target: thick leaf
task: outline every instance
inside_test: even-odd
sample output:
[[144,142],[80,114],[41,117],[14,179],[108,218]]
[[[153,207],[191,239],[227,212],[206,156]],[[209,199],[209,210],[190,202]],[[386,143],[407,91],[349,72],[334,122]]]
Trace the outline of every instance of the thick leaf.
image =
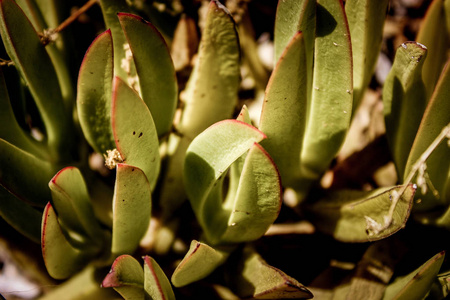
[[[404,179],[406,178],[416,162],[433,141],[440,133],[442,129],[450,123],[450,67],[447,63],[437,84],[435,91],[432,96],[426,109],[410,151],[408,159],[406,163]],[[427,184],[431,183],[435,190],[439,192],[439,197],[433,196],[433,191],[430,187],[424,196],[421,192],[416,196],[422,198],[421,202],[414,206],[414,209],[422,210],[426,210],[439,205],[448,205],[450,202],[450,182],[449,178],[450,164],[450,148],[445,141],[435,149],[426,162],[427,167],[426,171],[430,180]]]
[[425,88],[422,79],[422,67],[427,54],[427,49],[422,45],[412,42],[403,43],[397,50],[392,68],[385,82],[383,90],[383,99],[386,130],[388,141],[397,170],[399,178],[404,178],[406,162],[423,114],[426,103]]
[[88,257],[81,251],[73,247],[66,239],[62,231],[55,212],[50,203],[48,203],[44,211],[42,222],[42,237],[41,241],[42,253],[47,271],[54,279],[64,279],[69,277],[78,271],[82,269],[87,262]]
[[42,213],[17,198],[2,187],[0,185],[0,216],[16,230],[34,242],[40,243],[40,226],[42,218]]
[[423,299],[428,292],[439,271],[445,256],[445,252],[440,252],[434,256],[413,272],[405,276],[396,278],[387,288],[383,298],[384,300],[395,299]]
[[178,93],[176,77],[174,66],[167,46],[164,39],[156,28],[150,23],[137,16],[131,14],[119,13],[118,16],[133,55],[140,84],[140,89],[142,98],[149,108],[153,118],[159,137],[166,135],[171,129],[178,98]]
[[159,143],[155,126],[150,111],[137,93],[124,82],[120,78],[116,77],[114,81],[112,105],[112,127],[117,150],[119,151],[124,163],[140,168],[146,175],[152,190],[155,187],[160,168]]
[[288,44],[272,74],[267,87],[261,115],[259,129],[267,135],[267,139],[262,142],[263,146],[271,155],[279,169],[284,187],[293,187],[300,176],[300,155],[302,147],[306,120],[307,93],[306,58],[305,43],[303,33],[297,33]]
[[144,256],[144,287],[146,292],[150,295],[151,299],[158,300],[174,300],[175,296],[171,286],[170,282],[165,274],[161,268],[154,259],[148,256]]
[[139,168],[124,164],[118,164],[116,168],[116,179],[113,203],[112,251],[115,256],[127,253],[133,253],[138,246],[141,239],[147,230],[151,215],[151,194],[150,185],[144,173]]
[[111,32],[107,30],[95,39],[87,51],[85,55],[79,71],[78,80],[77,107],[80,124],[86,139],[97,153],[105,154],[106,150],[110,150],[114,148],[114,140],[111,125],[111,103],[113,72],[113,50]]
[[181,287],[202,279],[211,274],[218,266],[222,265],[230,254],[232,250],[223,250],[215,249],[203,243],[193,240],[191,243],[189,250],[174,272],[171,279],[172,283],[175,287]]
[[428,294],[426,299],[444,299],[449,295],[450,289],[450,271],[445,271],[447,272],[440,273],[438,274],[431,287],[429,294]]
[[[186,191],[194,211],[209,241],[217,242],[220,237],[226,229],[229,212],[222,209],[221,191],[221,180],[223,180],[223,176],[231,164],[251,148],[255,142],[258,142],[265,138],[264,134],[255,128],[245,123],[235,120],[226,120],[217,123],[206,130],[202,133],[192,142],[187,151],[184,167],[184,176]],[[217,188],[210,192],[216,184]]]
[[426,90],[426,102],[430,99],[442,69],[448,57],[447,55],[450,44],[449,33],[448,29],[443,26],[450,17],[448,14],[450,10],[449,8],[447,12],[445,10],[449,5],[447,1],[441,0],[434,0],[430,5],[423,21],[417,34],[416,41],[426,46],[428,50],[428,57],[433,59],[428,59],[423,63],[422,77]]
[[176,28],[174,34],[171,46],[171,56],[173,60],[174,66],[176,71],[180,71],[191,66],[192,58],[197,51],[198,47],[199,39],[195,20],[185,14],[182,14],[179,20]]
[[230,279],[233,291],[241,298],[264,299],[285,299],[289,298],[302,299],[309,299],[313,297],[312,293],[304,286],[297,281],[280,270],[267,264],[258,253],[249,247],[243,249],[242,257],[238,263],[236,268],[231,274]]
[[52,195],[52,205],[58,216],[58,221],[61,226],[63,231],[71,237],[73,245],[77,245],[84,248],[100,248],[102,245],[102,231],[95,217],[93,209],[91,205],[87,187],[82,175],[78,169],[74,167],[66,167],[58,172],[52,179],[49,184]]
[[308,106],[308,119],[301,156],[302,171],[304,178],[317,179],[328,167],[342,145],[350,123],[353,97],[352,76],[352,61],[350,37],[342,1],[338,0],[330,1],[317,1],[317,20],[312,97]]
[[144,272],[138,261],[129,255],[121,255],[115,259],[110,271],[101,284],[103,288],[113,287],[119,294],[126,299],[145,299],[144,282]]
[[44,207],[51,197],[48,187],[48,183],[54,174],[53,166],[48,162],[20,149],[4,140],[0,139],[0,155],[1,159],[0,168],[0,184],[18,198],[38,206]]
[[231,17],[227,9],[217,0],[212,0],[209,6],[198,54],[198,59],[193,70],[183,97],[185,103],[185,107],[178,130],[189,139],[192,139],[208,127],[218,121],[231,117],[237,101],[240,78],[239,61],[239,44],[234,22]]
[[0,3],[0,31],[6,50],[25,81],[35,101],[45,125],[49,145],[51,146],[53,151],[52,155],[54,160],[62,159],[66,155],[68,150],[72,143],[72,134],[70,122],[70,115],[65,109],[58,80],[50,58],[41,42],[39,37],[32,25],[21,10],[13,0],[2,0]]
[[399,192],[402,188],[402,186],[391,188],[382,188],[367,192],[361,191],[342,191],[332,192],[311,205],[308,209],[312,212],[315,226],[321,231],[331,235],[337,240],[345,242],[364,242],[378,240],[384,238],[393,234],[404,227],[409,216],[416,187],[410,184],[398,202],[393,213],[393,222],[387,229],[377,234],[369,236],[366,231],[367,227],[366,218],[368,217],[383,225],[392,203],[391,198],[394,191]]
[[365,91],[373,75],[375,66],[381,47],[383,27],[387,12],[388,0],[375,1],[367,0],[348,0],[345,4],[345,10],[348,21],[350,32],[352,46],[353,64],[353,93],[354,97],[353,108],[353,113],[361,101]]

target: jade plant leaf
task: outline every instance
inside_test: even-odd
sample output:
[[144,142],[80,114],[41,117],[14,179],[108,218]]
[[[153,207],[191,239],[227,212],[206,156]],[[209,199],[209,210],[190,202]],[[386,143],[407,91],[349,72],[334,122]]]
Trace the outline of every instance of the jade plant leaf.
[[437,275],[444,260],[445,252],[440,252],[431,258],[417,269],[409,274],[408,275],[396,278],[387,288],[383,298],[384,300],[397,299],[421,299],[426,296],[431,287],[431,286]]
[[99,224],[96,220],[94,212],[90,202],[90,198],[88,192],[86,184],[80,171],[74,167],[66,167],[58,172],[52,179],[49,184],[52,196],[52,207],[57,213],[58,217],[58,221],[63,231],[70,237],[72,245],[87,248],[92,248],[92,251],[99,251],[102,245],[103,239],[103,234]]
[[223,264],[230,254],[233,248],[227,249],[216,249],[204,243],[193,240],[191,243],[189,250],[174,272],[171,279],[172,283],[175,287],[181,287],[189,284],[204,278],[211,274],[217,267]]
[[381,48],[383,29],[389,0],[374,1],[366,0],[362,1],[356,0],[348,0],[345,4],[345,10],[348,21],[350,32],[352,46],[353,66],[353,93],[354,97],[353,108],[353,112],[355,111],[362,99],[364,92],[368,85],[372,77],[377,59]]
[[264,260],[255,250],[250,247],[246,247],[243,251],[242,256],[234,270],[230,272],[229,278],[232,289],[241,299],[245,298],[260,299],[285,299],[289,298],[302,299],[309,299],[314,296],[308,289],[296,280],[275,267],[268,265]]
[[353,74],[350,35],[342,1],[338,0],[331,1],[317,1],[316,30],[312,96],[308,108],[308,118],[301,156],[301,168],[305,178],[316,180],[327,168],[339,150],[343,142],[350,124],[353,96],[352,76]]
[[144,277],[145,279],[144,284],[144,288],[147,293],[152,299],[157,300],[174,300],[175,296],[171,286],[170,282],[165,274],[161,268],[153,258],[149,256],[144,256]]
[[307,93],[306,58],[305,43],[303,33],[297,33],[292,39],[286,47],[279,60],[269,80],[263,105],[261,115],[259,129],[267,135],[267,139],[261,142],[265,149],[269,152],[280,171],[283,185],[291,187],[295,184],[299,177],[300,161],[300,155],[302,147],[306,120]]
[[65,109],[57,76],[55,70],[48,54],[37,33],[23,12],[15,2],[11,0],[2,0],[0,3],[0,31],[2,39],[8,54],[24,80],[25,80],[38,108],[45,126],[49,145],[51,146],[52,158],[56,161],[60,159],[67,159],[68,151],[72,145],[70,115]]
[[140,168],[145,174],[150,184],[152,191],[156,184],[160,168],[159,143],[156,130],[151,113],[139,95],[122,80],[116,76],[113,83],[112,114],[112,128],[117,150],[118,150],[124,163]]
[[113,203],[112,247],[111,250],[115,256],[126,253],[133,253],[138,246],[141,239],[147,230],[149,224],[151,213],[151,194],[150,185],[143,171],[136,167],[124,164],[117,164],[116,169],[116,179]]
[[424,46],[414,42],[407,42],[397,49],[397,50],[392,68],[385,82],[383,90],[384,117],[385,117],[386,133],[389,145],[397,170],[399,178],[403,178],[407,159],[421,120],[425,108],[426,102],[425,87],[422,80],[422,67],[427,54],[427,50]]
[[89,259],[84,252],[72,246],[68,241],[62,231],[55,211],[50,203],[48,203],[44,211],[42,222],[42,236],[41,241],[42,253],[45,265],[50,276],[56,279],[64,279],[69,277],[83,268]]
[[[447,63],[439,79],[432,97],[429,102],[425,111],[410,151],[408,159],[406,163],[404,179],[406,178],[416,162],[425,151],[432,143],[435,138],[439,135],[442,129],[450,123],[450,103],[449,99],[450,95],[450,67]],[[429,209],[438,205],[448,205],[450,202],[450,182],[449,178],[450,162],[450,149],[444,141],[435,149],[426,161],[428,180],[439,194],[437,197],[430,188],[424,196],[421,192],[416,196],[422,198],[421,202],[414,206],[414,209],[423,210]]]
[[423,21],[417,34],[416,41],[427,47],[428,57],[433,59],[428,59],[423,63],[422,77],[426,90],[426,101],[429,101],[439,77],[442,69],[447,60],[447,54],[450,46],[449,29],[442,25],[449,22],[450,18],[450,6],[447,1],[440,0],[432,1],[432,2],[428,8]]
[[392,215],[393,221],[391,225],[385,230],[377,234],[369,236],[366,231],[367,227],[367,218],[370,218],[383,225],[388,214],[392,203],[391,199],[393,192],[400,192],[403,186],[376,189],[370,192],[345,190],[332,192],[311,205],[310,207],[306,207],[312,214],[313,221],[318,230],[331,235],[337,240],[345,242],[364,242],[378,240],[384,238],[393,234],[404,227],[409,216],[416,188],[414,185],[409,185],[398,202]]
[[121,255],[115,259],[110,271],[104,279],[101,286],[105,288],[111,287],[115,289],[120,295],[126,299],[145,299],[144,282],[144,272],[138,261],[129,255]]
[[169,51],[164,39],[156,28],[150,23],[135,15],[123,13],[119,13],[118,17],[128,42],[135,62],[137,75],[139,76],[140,90],[142,98],[149,108],[154,120],[159,138],[168,134],[172,126],[173,119],[177,103],[178,93],[175,70]]
[[78,115],[83,132],[86,139],[96,152],[104,154],[109,150],[114,148],[114,140],[111,125],[111,103],[113,72],[113,50],[111,32],[107,30],[96,38],[92,43],[85,55],[78,74],[77,103]]

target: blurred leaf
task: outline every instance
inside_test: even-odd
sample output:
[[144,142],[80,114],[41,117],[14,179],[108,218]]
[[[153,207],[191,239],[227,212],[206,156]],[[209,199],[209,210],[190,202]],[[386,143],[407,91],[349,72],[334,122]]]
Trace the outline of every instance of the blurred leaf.
[[144,282],[144,272],[138,261],[129,255],[121,255],[115,259],[110,271],[101,284],[103,288],[113,287],[120,295],[126,299],[145,299]]
[[141,239],[147,230],[151,215],[151,194],[150,185],[144,173],[139,168],[124,164],[118,164],[116,168],[116,179],[113,203],[112,251],[113,255],[118,255],[128,253],[133,253],[138,246]]
[[297,281],[280,270],[267,264],[258,253],[249,247],[245,247],[243,251],[242,256],[237,265],[235,270],[230,274],[230,282],[233,290],[241,299],[245,298],[260,299],[285,299],[289,298],[302,299],[309,299],[314,296],[308,289]]
[[434,256],[417,269],[406,276],[397,277],[387,288],[383,298],[384,300],[393,299],[423,299],[430,289],[432,284],[436,277],[444,260],[445,252],[440,252]]
[[116,77],[113,84],[112,113],[112,128],[117,149],[120,153],[124,163],[140,168],[145,174],[150,184],[152,191],[156,184],[160,168],[159,143],[155,126],[150,111],[137,93],[124,82],[120,78]]
[[78,76],[77,103],[78,114],[82,130],[86,139],[96,152],[105,155],[106,151],[115,148],[111,124],[111,103],[113,72],[113,52],[111,32],[107,30],[95,39],[87,51],[82,62]]
[[342,1],[338,0],[317,2],[317,26],[316,31],[312,97],[308,106],[308,116],[306,129],[301,156],[302,173],[305,178],[315,180],[327,169],[340,148],[343,142],[350,124],[353,96],[352,77],[353,76],[350,35]]
[[187,15],[183,14],[179,20],[176,28],[174,34],[173,40],[171,46],[171,56],[173,60],[174,66],[176,71],[180,71],[184,69],[190,67],[192,58],[197,51],[198,47],[199,39],[196,26],[197,26],[195,20]]
[[345,10],[348,21],[352,45],[353,67],[353,88],[354,94],[353,112],[355,112],[361,101],[365,91],[373,75],[378,56],[381,49],[381,45],[383,32],[384,22],[386,17],[389,0],[374,1],[368,0],[348,0],[345,4]]
[[385,230],[378,234],[369,236],[366,231],[367,227],[366,218],[367,216],[381,224],[385,222],[384,218],[388,216],[392,201],[391,198],[394,191],[399,192],[403,186],[376,189],[368,192],[364,191],[356,191],[346,190],[331,192],[327,195],[316,202],[311,204],[307,209],[311,211],[314,223],[318,230],[331,235],[337,240],[345,242],[365,242],[377,240],[384,238],[393,234],[404,227],[409,216],[415,191],[414,185],[409,185],[397,204],[394,211],[392,224]]
[[450,272],[448,271],[444,271],[446,272],[439,273],[436,278],[432,284],[430,291],[426,297],[425,299],[444,299],[449,295],[450,289]]
[[399,178],[403,178],[405,174],[409,174],[405,170],[406,162],[423,114],[426,105],[425,88],[422,79],[422,67],[428,51],[421,45],[414,42],[407,42],[397,49],[397,50],[392,68],[385,82],[383,90],[384,118],[385,117],[386,132],[393,159],[398,173]]
[[67,240],[62,231],[55,212],[50,203],[48,203],[44,211],[42,222],[42,239],[41,241],[42,253],[47,270],[50,275],[51,276],[56,279],[64,279],[69,277],[83,268],[87,262],[88,257],[81,251],[73,247]]
[[119,13],[118,16],[133,55],[140,84],[140,89],[142,98],[147,105],[152,115],[159,137],[166,135],[171,130],[178,97],[177,81],[173,63],[167,46],[164,39],[156,28],[150,23],[137,16],[131,14]]
[[272,74],[266,89],[266,94],[261,114],[259,129],[267,135],[267,139],[262,142],[263,146],[271,155],[280,171],[282,182],[285,187],[292,187],[298,181],[300,174],[300,155],[302,147],[306,120],[307,93],[306,60],[305,42],[302,33],[297,33],[288,44],[281,56]]
[[165,274],[161,268],[152,257],[146,255],[142,258],[144,258],[144,287],[146,292],[150,295],[151,299],[158,300],[174,300],[175,296],[171,286],[170,282]]
[[218,266],[222,265],[230,254],[233,249],[216,249],[211,247],[206,244],[193,240],[191,243],[189,250],[174,272],[171,279],[172,283],[175,287],[181,287],[202,279],[211,274]]

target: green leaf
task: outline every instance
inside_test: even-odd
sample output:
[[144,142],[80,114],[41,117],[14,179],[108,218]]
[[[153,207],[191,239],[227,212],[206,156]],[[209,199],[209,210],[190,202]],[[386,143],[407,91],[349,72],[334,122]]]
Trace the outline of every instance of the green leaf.
[[450,9],[446,9],[449,5],[445,0],[436,0],[432,1],[421,24],[420,28],[417,34],[416,41],[426,46],[428,52],[427,56],[431,58],[426,60],[423,65],[422,76],[426,91],[426,101],[429,101],[439,77],[442,69],[447,60],[447,55],[450,44],[449,31],[443,28],[445,23],[450,19],[448,15]]
[[231,249],[216,249],[211,247],[206,244],[193,240],[191,243],[190,248],[188,252],[175,270],[171,278],[172,284],[176,287],[181,287],[202,279],[209,275],[219,266],[223,264],[231,252]]
[[444,251],[437,254],[431,258],[416,270],[405,276],[399,277],[394,280],[394,282],[389,285],[386,290],[383,298],[384,300],[395,299],[401,300],[402,299],[423,299],[430,289],[432,284],[436,277],[444,260],[445,253]]
[[145,299],[144,282],[144,272],[138,261],[129,255],[122,255],[117,257],[114,262],[108,275],[104,279],[101,286],[105,288],[112,287],[125,299]]
[[168,134],[171,128],[178,98],[178,91],[175,70],[169,51],[164,39],[156,28],[150,23],[135,15],[123,13],[118,13],[119,20],[131,49],[139,78],[140,88],[142,98],[149,108],[154,120],[159,138]]
[[403,188],[402,186],[386,188],[380,188],[369,192],[348,190],[332,192],[306,208],[311,211],[314,224],[318,230],[331,235],[337,240],[345,242],[364,242],[378,240],[384,238],[393,234],[404,227],[409,216],[416,187],[410,184],[398,202],[393,213],[393,222],[387,229],[377,234],[369,236],[367,232],[367,216],[380,224],[384,224],[386,216],[388,216],[392,201],[391,198],[394,191],[398,192]]
[[57,161],[66,158],[68,150],[73,143],[71,123],[70,115],[65,109],[57,76],[51,60],[32,25],[15,2],[11,0],[2,0],[0,3],[0,32],[6,49],[9,56],[25,81],[35,101],[45,125],[49,145],[51,146],[53,160]]
[[96,38],[92,43],[85,55],[78,74],[77,103],[78,115],[83,132],[86,139],[96,152],[103,154],[114,148],[114,140],[111,125],[111,103],[113,72],[113,50],[111,32],[107,30]]
[[165,274],[161,268],[157,263],[152,257],[146,255],[142,258],[144,258],[144,288],[146,292],[150,295],[151,299],[158,300],[174,300],[175,296],[171,286],[170,282]]
[[261,115],[259,129],[267,135],[267,139],[262,142],[263,146],[271,155],[279,169],[284,187],[292,187],[300,177],[300,155],[302,147],[306,120],[307,92],[306,51],[304,37],[302,33],[297,33],[292,39],[281,56],[271,76],[267,87]]
[[189,139],[192,139],[208,127],[216,122],[225,119],[230,118],[237,103],[240,79],[239,60],[240,58],[238,38],[234,22],[228,10],[217,0],[212,0],[209,6],[204,29],[202,34],[197,61],[190,77],[182,100],[185,100],[185,106],[178,130]]
[[350,124],[353,97],[352,74],[353,74],[350,35],[342,1],[338,0],[326,1],[317,1],[317,26],[316,31],[312,97],[308,106],[308,118],[301,156],[302,173],[305,178],[315,180],[325,171],[339,150],[343,142]]
[[348,21],[352,45],[353,65],[353,88],[354,94],[353,113],[359,105],[366,89],[372,77],[381,46],[384,23],[386,16],[389,0],[374,1],[366,0],[348,0],[345,4],[345,10]]
[[85,251],[92,248],[90,251],[99,251],[102,246],[103,239],[102,238],[103,234],[98,222],[96,220],[86,185],[82,175],[78,169],[74,167],[66,167],[58,172],[52,179],[49,184],[52,195],[52,205],[58,216],[58,221],[61,226],[63,231],[69,236],[72,244],[77,245]]
[[160,168],[159,143],[155,126],[150,111],[137,93],[124,82],[120,78],[116,77],[113,84],[112,113],[112,127],[117,150],[119,151],[124,163],[140,168],[146,175],[152,190],[154,189],[158,176]]
[[88,258],[82,251],[73,247],[67,240],[62,231],[56,214],[50,203],[48,203],[44,211],[42,222],[42,239],[41,241],[42,253],[45,265],[50,276],[56,279],[64,279],[69,277],[83,268],[87,262]]
[[37,206],[44,207],[51,197],[48,187],[48,183],[55,173],[54,167],[50,163],[39,158],[32,154],[22,150],[0,138],[0,156],[1,160],[0,167],[0,184],[11,193],[20,199]]
[[[405,179],[411,171],[412,167],[433,141],[440,133],[442,129],[450,123],[450,103],[449,99],[450,95],[450,69],[447,63],[436,86],[435,92],[429,102],[425,111],[413,143],[411,147],[408,159],[406,163],[404,178]],[[432,153],[426,161],[426,171],[428,175],[428,185],[431,183],[434,188],[439,194],[439,196],[433,195],[433,191],[430,187],[428,192],[424,195],[421,192],[415,197],[423,200],[419,203],[414,205],[414,209],[423,210],[427,210],[440,205],[446,205],[450,204],[450,182],[449,178],[450,162],[450,149],[444,140]]]
[[40,243],[40,226],[42,218],[42,213],[19,199],[0,186],[0,216],[15,229],[22,234],[34,242]]
[[242,256],[235,268],[230,275],[232,289],[241,299],[245,298],[260,299],[285,299],[289,298],[302,299],[309,299],[313,297],[312,293],[304,286],[294,279],[275,267],[269,265],[263,260],[259,254],[249,247],[245,247],[243,251]]
[[116,255],[128,253],[133,253],[137,248],[141,239],[147,230],[151,215],[151,194],[150,185],[144,173],[139,168],[124,164],[118,164],[116,168],[116,179],[113,203],[112,251],[112,253]]
[[385,82],[383,90],[384,118],[385,116],[386,134],[394,162],[396,166],[399,178],[403,178],[405,173],[405,168],[408,156],[420,123],[426,104],[425,88],[422,79],[422,67],[427,54],[426,48],[421,45],[414,42],[407,42],[397,49],[397,50],[392,68]]

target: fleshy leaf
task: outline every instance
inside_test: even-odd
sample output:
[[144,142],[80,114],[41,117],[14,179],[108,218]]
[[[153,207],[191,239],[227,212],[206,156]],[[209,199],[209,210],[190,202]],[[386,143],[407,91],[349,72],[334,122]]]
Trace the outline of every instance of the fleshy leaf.
[[306,120],[307,93],[306,60],[305,42],[302,33],[297,33],[288,44],[272,74],[267,87],[261,115],[259,129],[267,135],[267,139],[262,142],[263,146],[271,155],[279,169],[284,186],[292,187],[298,179],[300,166],[300,155],[302,147]]
[[153,258],[145,255],[144,260],[144,288],[146,292],[150,295],[151,299],[158,300],[174,300],[175,296],[171,286],[170,282],[165,274],[161,268]]
[[152,115],[159,137],[166,135],[171,130],[174,115],[177,103],[177,87],[176,76],[173,63],[167,46],[164,39],[156,28],[150,23],[135,15],[122,13],[119,13],[118,16],[133,55],[140,84],[140,89],[142,98],[147,105]]
[[117,150],[119,151],[124,163],[140,168],[146,175],[152,190],[155,187],[160,168],[159,143],[155,126],[150,111],[137,93],[124,82],[120,78],[116,77],[114,81],[112,105],[112,127]]
[[424,46],[413,42],[408,42],[403,44],[397,50],[392,68],[385,82],[383,90],[383,95],[384,113],[386,128],[386,133],[394,162],[396,166],[399,178],[403,178],[407,159],[422,117],[425,107],[426,99],[424,86],[421,73],[423,64],[425,60],[427,51]]
[[134,252],[138,246],[141,239],[147,230],[149,224],[151,213],[151,194],[150,185],[144,173],[139,168],[124,164],[118,164],[116,168],[116,177],[115,190],[113,202],[112,252],[115,255]]
[[439,271],[445,256],[445,252],[440,252],[431,258],[416,270],[405,276],[397,278],[386,289],[383,299],[385,300],[396,299],[400,300],[405,299],[422,299],[428,292]]
[[313,297],[312,293],[304,286],[296,280],[278,269],[269,265],[263,260],[261,256],[250,247],[246,247],[243,251],[242,256],[237,265],[236,270],[230,274],[230,279],[233,291],[241,298],[264,299],[285,299],[289,298],[302,299],[309,299]]
[[42,239],[41,241],[42,253],[48,273],[55,279],[64,279],[69,277],[78,271],[82,269],[87,262],[88,257],[81,251],[73,247],[66,239],[62,231],[55,212],[50,203],[48,203],[44,211],[42,222]]
[[381,47],[383,29],[387,11],[389,0],[374,1],[366,0],[362,1],[356,0],[348,0],[345,4],[345,10],[349,26],[352,45],[353,67],[353,93],[354,97],[353,108],[353,113],[361,101],[365,91],[373,75],[375,66]]
[[332,192],[328,195],[314,203],[308,208],[312,212],[315,226],[321,231],[331,235],[337,240],[345,242],[364,242],[378,240],[384,238],[393,234],[404,227],[409,216],[416,187],[410,184],[398,202],[393,213],[393,222],[387,229],[377,234],[369,236],[366,231],[367,227],[367,218],[370,218],[380,224],[384,224],[392,202],[391,199],[393,191],[398,192],[402,189],[402,186],[387,188],[380,188],[369,192],[361,191],[340,191]]
[[81,127],[85,137],[94,150],[101,154],[105,154],[106,150],[110,150],[114,148],[114,140],[111,127],[111,103],[113,72],[113,50],[111,32],[107,30],[95,39],[87,51],[82,62],[78,78],[77,109]]
[[174,272],[171,279],[172,283],[175,287],[181,287],[202,279],[209,275],[219,266],[223,264],[231,252],[231,250],[223,250],[215,249],[203,243],[193,240],[191,243],[189,250]]
[[144,272],[138,261],[129,255],[121,255],[115,259],[110,271],[101,284],[103,288],[113,287],[119,294],[126,299],[145,299],[144,280]]

